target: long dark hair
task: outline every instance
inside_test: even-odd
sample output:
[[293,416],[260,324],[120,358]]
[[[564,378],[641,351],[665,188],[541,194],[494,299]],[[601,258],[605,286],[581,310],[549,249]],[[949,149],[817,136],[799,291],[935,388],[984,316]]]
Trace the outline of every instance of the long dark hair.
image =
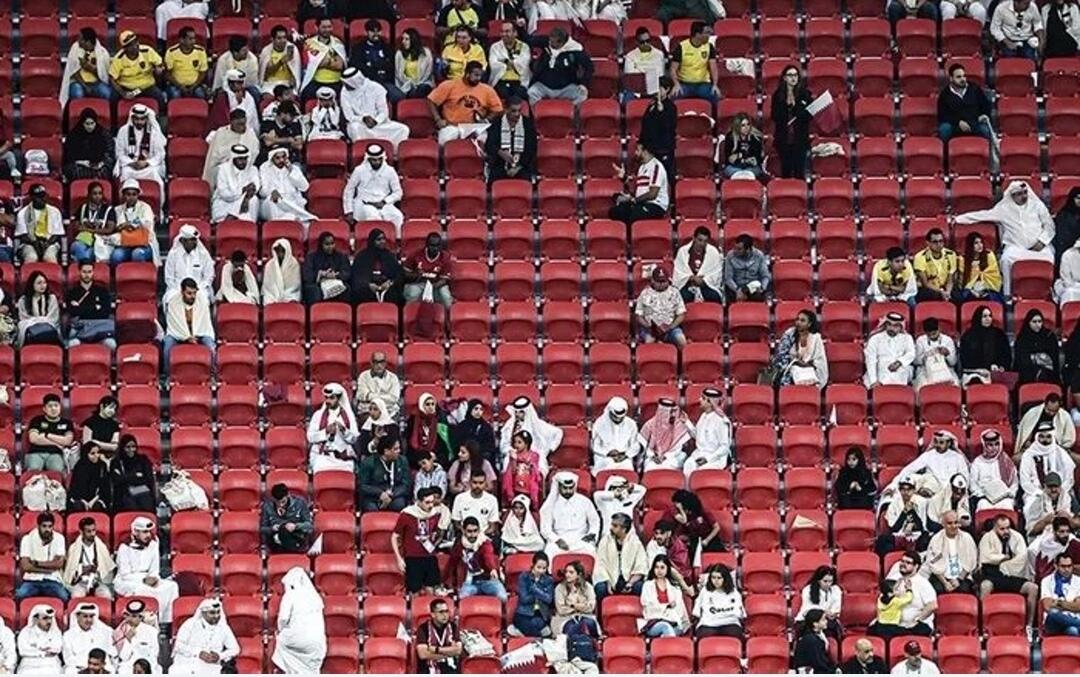
[[694,519],[704,516],[704,510],[701,502],[697,495],[685,489],[681,489],[674,492],[672,496],[672,504],[679,503],[687,513],[689,518]]
[[665,555],[657,555],[652,562],[649,568],[647,580],[656,580],[655,568],[658,563],[664,563],[667,568],[667,574],[664,580],[670,583],[674,583],[674,579],[673,575],[674,569],[670,559]]
[[410,40],[408,49],[404,48],[400,40],[398,46],[398,51],[403,54],[406,58],[413,59],[418,59],[424,54],[424,48],[422,39],[417,29],[413,28],[409,28],[404,31],[403,36],[408,36]]
[[816,633],[813,626],[823,618],[825,614],[823,610],[818,608],[808,610],[804,618],[803,635],[810,633]]
[[[963,283],[965,284],[971,279],[972,263],[977,257],[980,270],[985,270],[988,263],[989,251],[985,245],[982,235],[976,232],[972,232],[966,238],[964,254],[964,260],[965,266]],[[975,241],[983,241],[983,251],[976,255],[975,248]]]
[[460,447],[465,448],[468,454],[468,466],[470,470],[470,476],[474,473],[480,473],[484,472],[484,459],[481,453],[478,443],[474,440],[470,439],[462,443]]
[[791,64],[783,69],[776,89],[774,92],[774,97],[780,97],[786,100],[786,92],[787,84],[785,80],[785,76],[788,71],[794,69],[798,75],[799,79],[795,87],[794,93],[797,100],[801,93],[807,92],[806,81],[797,65]]
[[711,578],[711,574],[715,573],[719,573],[723,579],[720,588],[723,592],[730,594],[735,591],[733,576],[731,570],[725,565],[720,562],[709,567],[705,573],[705,589],[709,591],[714,591],[717,589],[712,586]]
[[[23,298],[29,309],[29,304],[34,298],[34,289],[37,279],[41,278],[46,280],[46,284],[48,284],[48,280],[45,274],[42,271],[38,270],[31,273],[23,290]],[[43,296],[47,298],[50,294],[50,290],[47,286]]]
[[[1026,315],[1020,328],[1017,334],[1017,339],[1025,337],[1033,338],[1052,332],[1046,327],[1044,315],[1039,309],[1032,308]],[[1030,327],[1030,322],[1036,317],[1044,320],[1043,328],[1039,333],[1035,333]]]
[[809,320],[808,334],[815,334],[820,333],[820,323],[816,313],[809,309],[803,309],[798,312],[797,315],[805,315]]
[[809,590],[809,597],[812,603],[816,604],[820,604],[820,595],[821,591],[820,582],[826,576],[832,576],[835,584],[836,578],[836,570],[829,566],[824,565],[818,567],[814,572],[808,582]]

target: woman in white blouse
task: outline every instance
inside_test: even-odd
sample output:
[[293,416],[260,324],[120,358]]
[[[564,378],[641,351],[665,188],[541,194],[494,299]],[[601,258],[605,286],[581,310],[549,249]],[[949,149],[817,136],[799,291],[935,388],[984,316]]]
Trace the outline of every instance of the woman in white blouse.
[[836,583],[836,571],[832,567],[823,565],[815,570],[807,584],[801,591],[801,607],[795,619],[797,625],[802,623],[808,611],[815,608],[820,609],[824,612],[827,623],[825,634],[840,641],[842,636],[842,628],[839,622],[843,593],[841,589]]
[[715,564],[707,569],[705,580],[694,604],[692,615],[696,622],[695,635],[699,637],[724,636],[741,638],[744,634],[743,624],[745,613],[742,596],[735,586],[731,570],[724,564]]
[[689,629],[689,618],[681,589],[673,575],[674,570],[667,555],[659,555],[654,560],[646,581],[643,585],[640,599],[643,610],[644,622],[641,629],[644,635],[651,638],[662,637],[675,637],[683,634]]

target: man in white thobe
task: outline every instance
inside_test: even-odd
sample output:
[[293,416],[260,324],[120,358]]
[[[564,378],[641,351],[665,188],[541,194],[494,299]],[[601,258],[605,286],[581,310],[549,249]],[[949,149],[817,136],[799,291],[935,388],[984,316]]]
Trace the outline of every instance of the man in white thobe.
[[273,149],[268,154],[268,159],[259,167],[259,202],[260,214],[263,220],[281,220],[300,221],[306,226],[318,217],[306,210],[306,200],[305,193],[309,187],[309,183],[299,165],[291,162],[289,148],[281,146]]
[[354,67],[348,67],[342,74],[342,88],[340,94],[340,105],[347,124],[348,136],[353,142],[370,139],[384,139],[391,142],[395,150],[401,142],[408,138],[410,130],[407,125],[391,120],[386,91],[382,85],[364,76],[360,70]]
[[189,277],[198,284],[199,292],[208,303],[212,301],[214,294],[215,263],[212,257],[201,241],[198,229],[194,225],[186,224],[181,226],[166,257],[164,269],[165,292],[161,303],[166,306],[174,296],[180,293],[181,282]]
[[368,411],[368,405],[377,398],[383,405],[387,415],[392,419],[396,419],[400,410],[401,384],[396,374],[388,368],[387,357],[386,353],[380,351],[372,353],[370,369],[360,373],[357,379],[355,400],[357,410]]
[[258,196],[259,184],[259,173],[251,163],[249,150],[245,146],[237,145],[232,148],[233,157],[231,163],[221,165],[218,170],[211,205],[211,219],[215,224],[227,219],[238,219],[254,223],[257,219],[259,204]]
[[561,554],[574,553],[594,555],[600,528],[600,517],[591,500],[582,494],[577,493],[578,477],[574,472],[562,471],[555,475],[556,491],[551,491],[540,510],[540,530],[548,545],[544,551],[552,559]]
[[864,350],[866,371],[864,382],[868,388],[881,384],[910,385],[912,377],[912,366],[915,356],[915,346],[913,338],[904,329],[904,316],[895,312],[889,312],[882,319],[883,329],[879,328],[868,340]]
[[593,500],[601,517],[604,534],[610,528],[612,515],[621,514],[633,517],[637,507],[645,496],[647,490],[643,485],[632,483],[623,476],[619,475],[612,475],[607,480],[603,489],[595,491],[593,495]]
[[184,621],[176,635],[173,648],[173,662],[169,670],[170,675],[210,675],[221,674],[223,664],[236,658],[241,651],[235,636],[224,617],[221,602],[216,599],[207,598],[200,603],[194,616]]
[[123,618],[114,635],[114,645],[119,665],[119,673],[130,674],[135,660],[144,659],[150,663],[154,672],[159,671],[159,651],[158,628],[145,620],[146,607],[143,601],[136,598],[128,601],[123,613]]
[[205,0],[162,0],[155,11],[155,15],[157,30],[157,39],[165,42],[167,35],[167,28],[170,20],[181,18],[190,18],[205,21],[209,13],[209,3]]
[[1017,469],[1013,461],[1003,449],[1003,441],[1001,433],[991,427],[983,430],[980,436],[983,452],[972,460],[970,468],[970,493],[976,501],[976,510],[995,509],[1016,510],[1016,499],[1019,486]]
[[127,596],[149,596],[157,599],[160,619],[165,623],[172,622],[172,605],[179,595],[179,588],[175,582],[161,577],[160,568],[160,551],[159,540],[153,537],[154,522],[148,517],[138,517],[131,523],[131,541],[120,545],[116,556],[117,570],[114,580],[114,588],[119,594]]
[[142,104],[135,104],[130,110],[127,123],[120,127],[115,138],[115,146],[116,162],[113,175],[122,183],[130,179],[154,181],[163,189],[163,179],[165,175],[166,139],[161,130],[155,115],[150,108]]
[[1019,479],[1021,488],[1025,496],[1032,495],[1041,490],[1045,477],[1051,473],[1057,473],[1062,482],[1062,491],[1067,495],[1071,494],[1074,481],[1074,473],[1076,465],[1069,453],[1058,444],[1055,439],[1053,423],[1046,421],[1036,425],[1034,441],[1023,451],[1019,466]]
[[508,418],[500,429],[499,447],[502,460],[502,467],[507,467],[513,437],[517,432],[526,431],[532,435],[533,443],[532,448],[539,456],[541,474],[546,477],[548,470],[548,456],[559,447],[563,437],[563,430],[540,417],[530,399],[525,396],[519,396],[503,409]]
[[245,73],[238,69],[228,69],[226,73],[226,86],[218,92],[215,106],[220,105],[218,101],[223,99],[226,112],[238,109],[243,110],[246,115],[246,119],[256,121],[260,119],[258,105],[246,81]]
[[901,478],[913,483],[921,496],[932,497],[944,487],[948,487],[954,474],[960,474],[968,485],[970,469],[968,460],[957,448],[957,439],[951,432],[939,430],[934,433],[930,447],[904,467],[883,492],[883,497],[892,494],[898,487]]
[[1026,181],[1016,180],[1009,184],[1002,199],[993,207],[987,210],[979,210],[958,215],[954,222],[958,224],[969,224],[981,222],[990,222],[998,225],[1003,249],[1000,258],[1004,295],[1009,297],[1011,285],[1011,267],[1018,260],[1040,260],[1054,263],[1054,250],[1052,244],[1055,232],[1055,224],[1046,206],[1034,192]]
[[1024,450],[1034,441],[1036,428],[1040,423],[1047,421],[1051,423],[1054,439],[1058,441],[1059,445],[1067,451],[1071,450],[1075,444],[1076,438],[1076,428],[1071,416],[1062,403],[1062,397],[1057,392],[1046,395],[1042,404],[1034,406],[1025,413],[1019,422],[1015,446],[1014,460],[1019,460]]
[[233,154],[233,148],[238,145],[245,146],[250,156],[257,156],[260,149],[260,143],[256,131],[259,120],[248,120],[247,115],[241,108],[231,112],[229,118],[229,124],[221,127],[211,132],[206,139],[209,145],[203,171],[202,178],[212,186],[219,167],[231,163]]
[[102,649],[106,654],[106,671],[114,672],[114,653],[112,637],[112,629],[100,620],[98,607],[93,603],[79,603],[69,616],[68,628],[63,635],[63,658],[66,674],[78,674],[87,667],[87,656],[92,648]]
[[36,674],[53,675],[62,674],[61,659],[63,648],[63,638],[55,618],[55,610],[47,604],[37,604],[32,607],[27,624],[18,632],[17,645],[19,660],[17,674]]
[[0,673],[7,674],[14,673],[17,662],[17,652],[15,635],[2,618],[0,618]]
[[606,470],[635,470],[636,461],[641,453],[638,424],[628,416],[628,404],[622,397],[613,397],[608,402],[603,412],[593,424],[591,432],[591,447],[593,455],[593,471],[594,475]]
[[400,179],[397,173],[385,160],[385,151],[379,144],[369,144],[365,152],[365,160],[356,167],[350,176],[343,195],[343,211],[347,219],[354,221],[382,220],[393,223],[400,238],[404,216],[397,206],[403,196]]
[[700,400],[701,413],[692,430],[696,446],[682,467],[688,479],[697,469],[722,469],[727,467],[730,461],[732,434],[732,424],[723,412],[721,404],[722,393],[719,389],[710,387],[703,390]]
[[343,470],[354,473],[356,453],[353,445],[359,436],[359,430],[344,387],[336,383],[330,383],[323,388],[324,402],[314,413],[307,427],[307,438],[310,449],[310,466],[312,474],[325,470]]
[[310,111],[308,118],[309,122],[306,139],[310,141],[315,140],[342,140],[345,136],[346,126],[335,90],[329,87],[319,87],[316,92],[317,105]]

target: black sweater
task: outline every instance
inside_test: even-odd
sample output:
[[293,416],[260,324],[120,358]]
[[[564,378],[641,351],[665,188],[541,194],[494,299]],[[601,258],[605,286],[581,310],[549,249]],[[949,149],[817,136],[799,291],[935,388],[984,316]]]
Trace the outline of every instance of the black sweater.
[[990,116],[990,102],[982,89],[970,83],[961,98],[949,87],[945,87],[941,92],[938,99],[938,123],[947,123],[956,127],[961,120],[973,126],[981,115]]
[[675,151],[677,115],[675,103],[671,100],[663,102],[661,110],[660,105],[655,100],[649,105],[642,119],[639,141],[654,156],[661,157],[668,156]]

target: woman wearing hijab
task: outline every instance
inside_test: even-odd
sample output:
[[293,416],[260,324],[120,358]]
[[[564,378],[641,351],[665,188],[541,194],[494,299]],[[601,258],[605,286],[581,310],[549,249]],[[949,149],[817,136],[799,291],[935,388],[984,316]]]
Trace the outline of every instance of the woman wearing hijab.
[[80,114],[78,120],[71,129],[63,144],[64,175],[69,180],[100,178],[109,178],[115,161],[113,147],[113,140],[106,129],[101,125],[95,110],[91,108],[84,108]]
[[846,452],[845,461],[838,474],[835,484],[837,496],[837,504],[840,509],[873,509],[876,503],[877,487],[872,471],[868,466],[862,450],[857,447],[852,447]]
[[45,343],[52,344],[60,344],[60,315],[58,297],[50,291],[48,280],[43,272],[37,270],[31,273],[25,287],[24,293],[16,303],[18,319],[17,327],[19,344],[24,345]]
[[1070,302],[1080,301],[1080,240],[1077,240],[1071,247],[1062,252],[1059,267],[1058,278],[1054,284],[1054,298],[1059,305],[1063,307]]
[[327,644],[322,597],[314,586],[308,573],[300,567],[293,567],[282,578],[284,590],[278,615],[277,632],[272,663],[284,673],[303,674],[319,674],[327,649]]
[[656,468],[666,468],[681,469],[686,457],[683,447],[691,438],[691,426],[687,417],[674,400],[667,398],[660,398],[655,415],[641,428],[641,437],[645,445],[644,471]]
[[396,435],[398,431],[394,430],[395,422],[389,414],[385,403],[379,398],[373,398],[368,404],[367,416],[360,428],[357,446],[363,455],[368,455],[376,453],[376,447],[379,439],[390,433]]
[[978,306],[972,315],[970,326],[961,336],[959,353],[962,372],[962,381],[964,385],[972,381],[984,383],[989,383],[991,379],[991,372],[1001,372],[1009,369],[1012,364],[1012,353],[1007,336],[1002,329],[994,325],[992,312],[988,306]]
[[828,363],[817,317],[812,311],[803,309],[797,314],[794,325],[782,334],[771,364],[779,373],[777,385],[813,385],[822,389],[828,384]]
[[471,440],[476,443],[480,457],[484,459],[493,467],[498,463],[499,456],[494,427],[485,417],[485,408],[483,402],[478,399],[472,399],[467,402],[465,418],[451,429],[451,440],[454,447],[460,450],[464,443]]
[[531,510],[532,502],[528,496],[519,493],[511,499],[510,507],[502,523],[501,542],[504,554],[523,553],[532,553],[542,551],[546,545]]
[[983,236],[974,231],[967,236],[963,257],[958,259],[958,286],[956,292],[960,301],[984,300],[1004,304],[1004,298],[1001,293],[1003,283],[996,254],[985,246]]
[[1065,251],[1073,247],[1080,239],[1080,185],[1071,189],[1062,208],[1055,217],[1055,230],[1053,242],[1056,257],[1060,261]]
[[241,250],[236,250],[224,265],[221,272],[219,288],[216,298],[219,302],[234,303],[244,303],[258,305],[260,301],[259,289],[254,273],[248,264],[246,254]]
[[18,634],[17,643],[18,653],[20,657],[17,674],[34,674],[57,675],[62,673],[61,656],[63,649],[63,639],[55,618],[55,610],[47,604],[37,604],[32,607],[29,617],[29,621]]
[[1072,332],[1064,346],[1065,363],[1063,369],[1064,383],[1072,394],[1072,403],[1071,414],[1075,424],[1080,427],[1080,321],[1074,327]]
[[1014,346],[1014,369],[1019,375],[1018,384],[1037,383],[1049,383],[1060,384],[1060,369],[1058,341],[1055,333],[1046,327],[1042,313],[1036,309],[1031,309],[1025,317],[1023,325],[1016,338]]
[[408,419],[406,427],[406,453],[411,467],[416,469],[420,459],[430,453],[434,453],[441,464],[445,467],[449,462],[449,453],[446,446],[445,435],[446,424],[443,416],[439,410],[436,398],[427,392],[420,395],[415,412]]
[[478,473],[484,474],[487,479],[487,485],[484,490],[492,493],[499,478],[491,463],[481,455],[480,448],[475,440],[466,440],[458,445],[456,458],[449,468],[448,473],[449,492],[451,496],[470,491],[469,485],[473,474]]
[[1080,4],[1075,0],[1051,0],[1042,7],[1042,19],[1045,32],[1045,41],[1044,58],[1069,58],[1077,56],[1080,43]]
[[366,247],[358,253],[352,263],[350,287],[354,294],[354,302],[358,304],[376,302],[400,304],[401,300],[402,269],[398,257],[388,249],[386,234],[380,229],[376,228],[369,233]]
[[976,511],[992,509],[1016,510],[1016,498],[1019,486],[1019,475],[1015,464],[1008,454],[1004,452],[1002,438],[998,431],[989,428],[982,431],[980,438],[983,452],[973,460],[970,467],[970,492],[976,502]]
[[292,302],[300,302],[302,287],[300,265],[292,253],[291,245],[287,239],[279,238],[272,244],[272,254],[264,267],[262,295],[264,304]]
[[94,442],[82,444],[81,456],[72,470],[67,493],[68,510],[72,512],[110,512],[112,504],[112,483],[108,464],[104,459],[100,449]]

